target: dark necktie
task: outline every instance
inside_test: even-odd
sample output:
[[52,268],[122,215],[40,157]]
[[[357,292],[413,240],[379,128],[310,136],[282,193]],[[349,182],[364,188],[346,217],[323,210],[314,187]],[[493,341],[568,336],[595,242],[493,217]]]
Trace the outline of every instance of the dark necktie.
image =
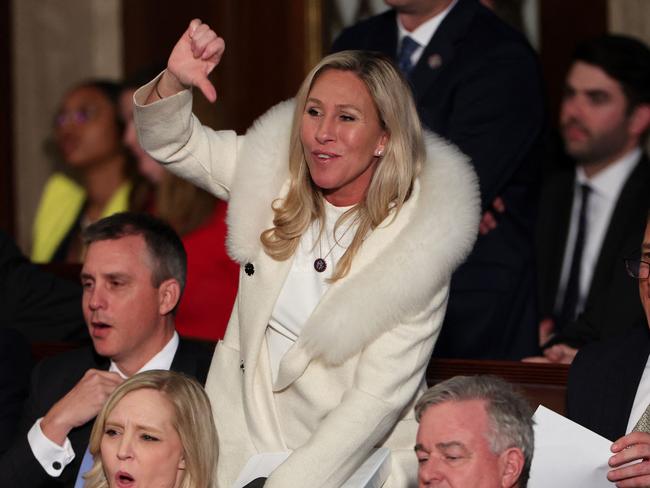
[[581,190],[581,203],[578,221],[578,226],[573,254],[569,275],[565,291],[558,327],[562,329],[576,318],[576,309],[579,299],[581,265],[584,247],[587,228],[587,217],[588,202],[591,189],[588,185],[582,184],[580,188]]
[[413,67],[413,64],[411,60],[411,57],[415,51],[420,45],[412,38],[409,36],[405,36],[402,40],[400,49],[397,57],[399,69],[406,75],[407,75]]

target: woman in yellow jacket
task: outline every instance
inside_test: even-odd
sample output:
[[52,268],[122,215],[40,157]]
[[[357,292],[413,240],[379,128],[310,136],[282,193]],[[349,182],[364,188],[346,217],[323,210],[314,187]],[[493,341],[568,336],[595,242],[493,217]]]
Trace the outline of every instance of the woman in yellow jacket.
[[123,124],[119,115],[119,95],[122,88],[117,83],[93,80],[85,82],[71,89],[65,96],[54,122],[54,135],[57,148],[65,164],[75,175],[75,179],[61,173],[55,173],[46,183],[37,212],[33,230],[32,260],[36,262],[80,262],[82,247],[79,234],[82,228],[100,218],[127,209],[131,184],[127,176],[128,155],[122,141]]

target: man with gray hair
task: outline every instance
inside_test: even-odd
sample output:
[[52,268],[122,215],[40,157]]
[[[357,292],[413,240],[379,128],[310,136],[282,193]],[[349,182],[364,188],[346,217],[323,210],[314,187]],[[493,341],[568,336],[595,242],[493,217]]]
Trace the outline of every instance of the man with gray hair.
[[416,418],[419,424],[415,449],[419,464],[419,488],[437,486],[487,488],[526,488],[533,456],[534,442],[532,411],[526,399],[509,384],[502,379],[492,376],[457,376],[440,383],[427,390],[415,405]]

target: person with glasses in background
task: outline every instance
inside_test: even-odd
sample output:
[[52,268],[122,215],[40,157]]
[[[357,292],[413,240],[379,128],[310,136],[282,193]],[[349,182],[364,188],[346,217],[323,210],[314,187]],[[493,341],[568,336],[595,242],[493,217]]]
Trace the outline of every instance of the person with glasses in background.
[[[650,234],[650,213],[648,219],[639,257],[624,260],[628,275],[637,280],[641,304],[646,315],[634,327],[618,337],[591,344],[580,349],[573,362],[569,373],[566,416],[587,428],[615,442],[612,446],[613,457],[609,460],[610,470],[607,477],[619,486],[650,486],[650,463],[646,462],[650,455]],[[622,466],[631,461],[644,461],[632,465]]]
[[53,124],[56,155],[64,165],[64,171],[53,173],[44,187],[33,226],[33,233],[31,259],[35,262],[81,262],[82,254],[81,231],[90,224],[106,216],[128,209],[131,184],[128,172],[129,166],[128,153],[122,141],[124,125],[120,117],[119,102],[121,87],[118,83],[105,80],[87,80],[70,89],[64,96]]

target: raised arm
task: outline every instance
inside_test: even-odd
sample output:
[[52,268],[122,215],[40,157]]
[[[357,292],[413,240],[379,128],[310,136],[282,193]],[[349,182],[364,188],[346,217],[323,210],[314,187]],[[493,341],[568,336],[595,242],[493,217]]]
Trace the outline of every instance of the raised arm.
[[225,48],[224,41],[206,24],[194,18],[171,52],[166,70],[151,82],[137,90],[134,96],[134,117],[140,145],[154,159],[163,164],[173,173],[206,190],[221,199],[228,200],[237,160],[238,145],[241,141],[233,131],[215,131],[201,123],[192,113],[192,92],[188,89],[197,86],[210,101],[216,101],[216,90],[207,77],[220,60]]

